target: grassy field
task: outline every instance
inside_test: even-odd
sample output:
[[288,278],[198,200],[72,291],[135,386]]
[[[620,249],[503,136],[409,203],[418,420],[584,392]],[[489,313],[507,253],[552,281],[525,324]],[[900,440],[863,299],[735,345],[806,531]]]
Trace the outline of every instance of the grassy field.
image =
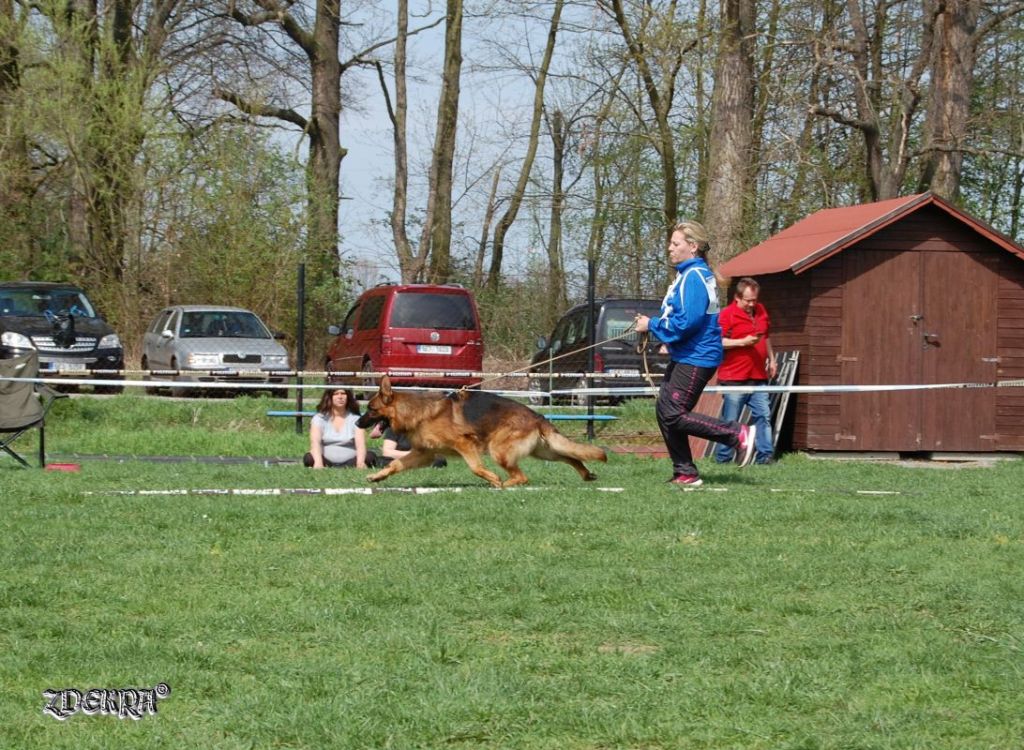
[[[175,464],[83,460],[80,473],[25,471],[0,458],[0,748],[1018,748],[1024,745],[1024,515],[1022,462],[1005,460],[990,468],[941,469],[786,457],[776,465],[746,469],[701,465],[708,487],[686,493],[666,485],[668,462],[613,456],[594,485],[581,483],[569,467],[528,462],[531,487],[496,492],[455,462],[446,470],[426,469],[391,480],[391,487],[430,486],[435,494],[197,494],[197,490],[367,487],[363,471],[308,471],[298,466]],[[127,397],[62,401],[47,433],[52,450],[137,455],[298,456],[306,445],[289,420],[266,420],[263,399],[176,402]],[[172,689],[155,714],[135,721],[79,713],[62,722],[43,714],[46,689],[151,688],[162,682]],[[642,429],[643,408],[630,406],[623,422]],[[141,490],[180,490],[181,494],[132,494]]]

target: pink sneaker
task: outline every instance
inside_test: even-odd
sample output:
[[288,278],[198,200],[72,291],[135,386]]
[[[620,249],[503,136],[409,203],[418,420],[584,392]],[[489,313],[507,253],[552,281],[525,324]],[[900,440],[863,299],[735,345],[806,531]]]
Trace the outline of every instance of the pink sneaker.
[[683,487],[700,487],[703,483],[702,479],[696,475],[678,475],[669,481],[669,483]]
[[753,461],[755,454],[755,448],[756,426],[752,425],[743,425],[741,427],[739,440],[736,452],[736,461],[740,467],[746,467]]

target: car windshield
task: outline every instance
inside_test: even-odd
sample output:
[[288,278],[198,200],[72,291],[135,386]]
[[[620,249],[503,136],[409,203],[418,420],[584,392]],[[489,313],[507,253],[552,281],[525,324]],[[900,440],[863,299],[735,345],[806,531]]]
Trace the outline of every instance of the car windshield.
[[82,292],[74,289],[25,289],[0,289],[0,315],[19,316],[50,316],[66,313],[77,317],[94,318],[96,314],[90,302]]
[[[613,338],[622,335],[634,321],[637,314],[642,314],[648,316],[656,316],[660,310],[660,305],[656,302],[638,302],[636,303],[610,305],[606,306],[603,324],[603,330],[599,332],[599,339]],[[622,339],[628,343],[636,343],[637,335],[634,331]]]
[[400,293],[395,296],[389,325],[398,328],[429,328],[449,330],[475,330],[476,322],[469,296],[461,294],[408,293]]
[[257,316],[251,312],[229,311],[192,311],[183,313],[180,329],[180,338],[196,338],[227,337],[265,339],[272,338],[271,334]]

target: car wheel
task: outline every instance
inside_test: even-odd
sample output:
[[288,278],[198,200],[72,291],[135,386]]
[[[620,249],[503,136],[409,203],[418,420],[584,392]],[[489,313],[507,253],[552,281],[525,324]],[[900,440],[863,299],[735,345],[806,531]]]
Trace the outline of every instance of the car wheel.
[[[378,388],[377,380],[373,377],[369,376],[365,376],[361,379],[362,397],[367,399],[373,396],[376,392]],[[361,369],[363,373],[370,373],[375,372],[375,368],[370,360],[366,360],[363,364]]]
[[[161,393],[161,389],[158,387],[146,386],[144,389],[144,393],[150,395],[157,395]],[[148,372],[151,368],[147,358],[143,357],[141,364],[141,369]],[[150,381],[154,379],[152,375],[147,372],[142,377],[143,381]]]
[[[578,407],[584,407],[588,405],[589,396],[573,394],[568,397],[570,405]],[[571,390],[582,389],[589,387],[585,378],[580,378],[571,385]]]
[[[537,394],[532,394],[527,397],[528,403],[532,406],[544,406],[548,404],[549,400],[548,396]],[[529,379],[527,386],[529,391],[546,391],[546,383],[538,379]]]
[[[173,397],[187,397],[192,395],[192,389],[180,386],[172,386],[170,389],[170,395]],[[177,371],[178,367],[176,360],[172,359],[170,363],[170,368]],[[171,379],[177,381],[180,376],[172,376]]]

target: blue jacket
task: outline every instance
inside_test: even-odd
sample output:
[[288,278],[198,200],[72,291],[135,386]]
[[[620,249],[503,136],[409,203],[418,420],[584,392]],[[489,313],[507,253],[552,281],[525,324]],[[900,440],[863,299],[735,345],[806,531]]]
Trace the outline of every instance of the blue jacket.
[[692,258],[677,265],[677,276],[666,294],[658,317],[651,319],[649,327],[652,336],[667,345],[671,359],[676,362],[702,367],[717,367],[723,358],[722,334],[718,319],[719,308],[716,278],[706,262],[699,258]]

